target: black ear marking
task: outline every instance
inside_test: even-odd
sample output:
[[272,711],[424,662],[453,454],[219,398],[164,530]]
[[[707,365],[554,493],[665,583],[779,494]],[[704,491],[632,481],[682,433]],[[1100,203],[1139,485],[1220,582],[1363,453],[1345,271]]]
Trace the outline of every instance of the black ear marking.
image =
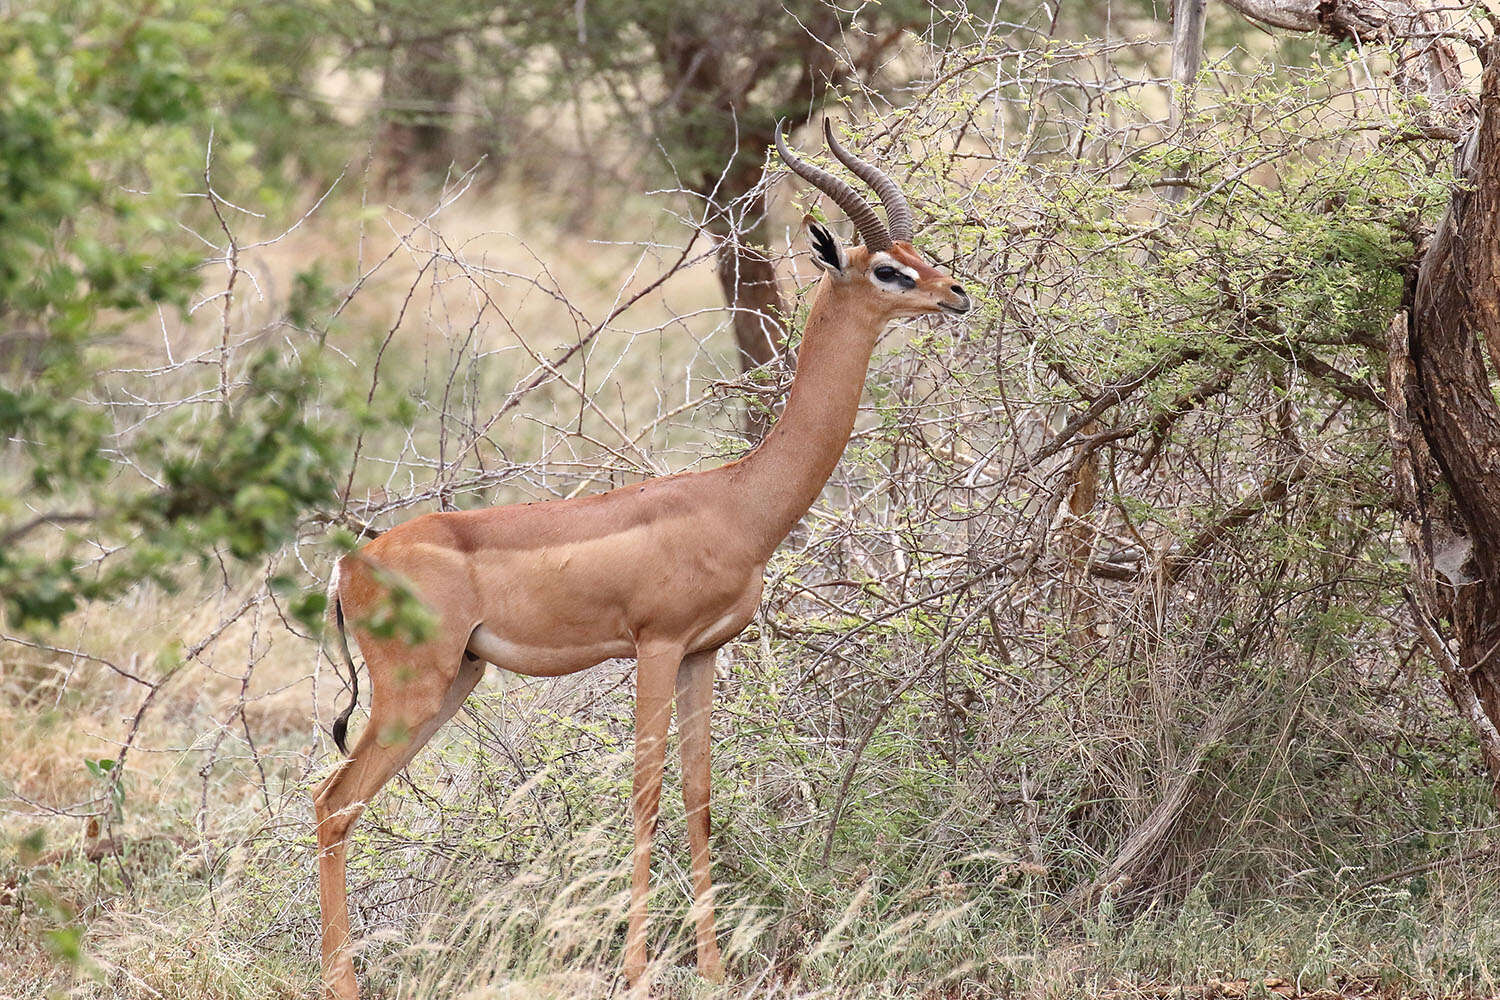
[[842,270],[843,264],[836,239],[826,228],[816,222],[809,222],[808,228],[814,253],[829,267],[837,271]]

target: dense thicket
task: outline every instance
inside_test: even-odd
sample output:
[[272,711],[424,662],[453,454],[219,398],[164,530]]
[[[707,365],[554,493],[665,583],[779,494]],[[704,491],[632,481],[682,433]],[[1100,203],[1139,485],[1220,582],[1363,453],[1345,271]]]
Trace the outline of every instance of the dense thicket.
[[[314,426],[308,418],[318,396],[315,358],[284,360],[263,343],[230,344],[239,250],[224,218],[247,212],[221,197],[212,185],[253,185],[258,170],[251,141],[266,116],[281,110],[274,84],[286,73],[242,55],[261,27],[246,12],[208,4],[63,3],[15,11],[0,26],[0,352],[0,435],[5,442],[8,488],[0,507],[0,592],[7,621],[18,627],[55,623],[85,600],[109,599],[144,579],[171,585],[187,563],[206,565],[215,552],[246,561],[285,544],[300,516],[332,500],[329,466],[341,429]],[[165,361],[156,373],[165,384],[173,370],[217,367],[217,385],[182,398],[132,396],[127,384],[100,374],[131,355],[122,331],[143,329],[153,310],[217,311],[224,319],[220,342]],[[212,297],[200,294],[200,272],[215,265],[229,270],[228,286]]]

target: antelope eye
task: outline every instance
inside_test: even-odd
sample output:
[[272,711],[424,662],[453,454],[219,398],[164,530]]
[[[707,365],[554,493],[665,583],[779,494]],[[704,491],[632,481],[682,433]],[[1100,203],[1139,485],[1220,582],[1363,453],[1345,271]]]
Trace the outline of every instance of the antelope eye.
[[873,276],[881,282],[897,284],[905,288],[914,287],[915,283],[910,276],[890,265],[880,264],[873,269]]

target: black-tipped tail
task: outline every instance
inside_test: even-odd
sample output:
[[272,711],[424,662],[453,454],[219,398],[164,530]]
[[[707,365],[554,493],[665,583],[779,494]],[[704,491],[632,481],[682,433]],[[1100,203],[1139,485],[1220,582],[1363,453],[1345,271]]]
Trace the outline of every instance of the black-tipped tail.
[[348,673],[350,684],[350,702],[333,722],[332,735],[337,746],[344,755],[349,756],[346,741],[348,722],[358,702],[358,685],[356,669],[347,640],[344,617],[336,581],[330,588],[332,595],[333,622],[337,632],[338,642]]

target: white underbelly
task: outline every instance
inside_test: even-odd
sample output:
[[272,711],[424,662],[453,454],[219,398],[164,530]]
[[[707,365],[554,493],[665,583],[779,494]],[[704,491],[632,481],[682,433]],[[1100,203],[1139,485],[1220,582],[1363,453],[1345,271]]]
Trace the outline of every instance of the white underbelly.
[[689,651],[695,651],[716,648],[731,639],[744,629],[743,614],[737,609],[733,609],[700,632],[689,645]]
[[533,646],[508,640],[481,623],[471,634],[467,648],[472,655],[509,671],[530,676],[560,676],[588,668],[609,659],[635,657],[636,646],[628,640],[613,640],[591,644],[564,646]]

